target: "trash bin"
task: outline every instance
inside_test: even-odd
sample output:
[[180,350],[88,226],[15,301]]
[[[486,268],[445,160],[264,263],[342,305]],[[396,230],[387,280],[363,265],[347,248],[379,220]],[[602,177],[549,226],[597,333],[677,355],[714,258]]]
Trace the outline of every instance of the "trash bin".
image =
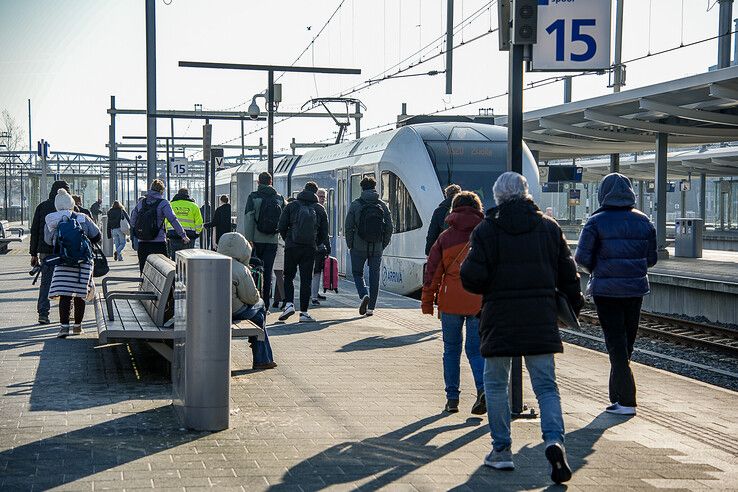
[[107,235],[107,227],[108,219],[107,215],[102,215],[100,218],[100,229],[102,237],[102,250],[103,254],[107,257],[113,257],[113,240],[111,236],[110,239]]
[[675,257],[696,258],[701,258],[703,251],[703,220],[692,218],[679,218],[675,220]]

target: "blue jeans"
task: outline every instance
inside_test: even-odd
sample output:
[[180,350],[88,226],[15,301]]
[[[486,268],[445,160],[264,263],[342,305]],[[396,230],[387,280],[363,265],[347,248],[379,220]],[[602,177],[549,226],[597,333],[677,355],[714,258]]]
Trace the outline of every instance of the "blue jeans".
[[41,266],[41,270],[39,291],[39,295],[37,303],[37,311],[40,316],[48,316],[50,312],[50,307],[49,293],[54,271],[54,265],[47,265],[43,260],[50,255],[39,254],[39,259]]
[[242,320],[250,320],[256,324],[264,330],[264,341],[259,341],[256,336],[249,336],[248,340],[251,347],[254,365],[271,363],[273,360],[273,356],[265,323],[265,307],[262,303],[254,306],[245,306],[232,314],[233,321]]
[[115,228],[111,230],[111,234],[114,244],[114,248],[120,258],[121,254],[125,247],[126,243],[126,235],[122,233],[121,228]]
[[[564,440],[564,425],[558,388],[555,377],[555,363],[553,354],[525,356],[525,362],[538,403],[541,417],[542,438],[547,445],[555,442],[563,444]],[[511,366],[511,357],[490,357],[485,359],[484,380],[489,423],[494,449],[499,451],[511,445],[511,434],[510,427],[511,413],[509,397],[509,386]]]
[[463,325],[466,320],[466,341],[464,345],[467,358],[471,367],[477,392],[483,390],[484,386],[483,374],[484,370],[484,360],[480,352],[479,319],[474,316],[469,316],[441,313],[442,333],[444,346],[443,361],[445,388],[447,399],[458,400],[460,393],[459,387],[460,383],[460,370],[463,336]]
[[370,299],[368,309],[375,310],[379,289],[379,281],[382,253],[370,253],[351,249],[350,253],[353,277],[356,287],[358,295],[360,299],[367,295],[367,287],[364,281],[364,266],[368,261],[369,271],[369,295]]

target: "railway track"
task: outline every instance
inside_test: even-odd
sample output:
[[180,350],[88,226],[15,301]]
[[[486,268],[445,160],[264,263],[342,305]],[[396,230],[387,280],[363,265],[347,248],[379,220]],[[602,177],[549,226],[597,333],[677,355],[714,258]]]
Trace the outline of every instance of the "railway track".
[[[687,345],[704,347],[729,353],[734,356],[738,356],[738,331],[707,324],[684,320],[667,316],[656,315],[648,313],[642,313],[639,327],[639,331],[651,336],[669,340]],[[597,313],[591,309],[584,309],[580,314],[580,319],[590,324],[599,324]]]

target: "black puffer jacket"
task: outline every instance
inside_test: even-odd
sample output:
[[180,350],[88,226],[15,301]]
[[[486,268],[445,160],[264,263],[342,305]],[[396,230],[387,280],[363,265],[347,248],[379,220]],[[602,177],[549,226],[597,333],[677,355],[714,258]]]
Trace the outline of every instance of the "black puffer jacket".
[[318,203],[317,194],[304,190],[297,195],[297,199],[287,204],[283,210],[280,218],[278,230],[282,238],[285,242],[285,249],[293,248],[300,245],[295,244],[292,237],[291,229],[296,226],[297,218],[300,207],[305,205],[314,207],[317,221],[316,225],[315,238],[312,247],[317,250],[317,245],[326,243],[328,236],[328,221],[327,214],[324,207]]
[[471,249],[461,268],[461,282],[467,291],[484,295],[480,326],[481,352],[484,357],[533,355],[562,352],[563,348],[557,324],[557,307],[555,293],[557,288],[567,295],[577,313],[583,304],[576,267],[562,231],[556,221],[545,217],[531,200],[512,200],[488,211],[485,219],[474,230],[471,237]]
[[59,189],[63,188],[69,192],[70,188],[66,181],[60,180],[53,183],[49,194],[49,198],[38,205],[35,209],[31,227],[31,236],[29,246],[29,252],[31,256],[36,256],[39,254],[53,254],[53,247],[44,241],[44,235],[45,219],[47,215],[57,211],[54,202]]
[[454,196],[452,196],[444,199],[433,212],[426,239],[425,254],[429,255],[431,248],[443,231],[448,227],[445,221],[446,216],[449,214]]
[[112,229],[120,228],[121,219],[125,218],[128,222],[130,226],[131,221],[126,211],[122,208],[113,207],[107,211],[107,231],[106,233],[108,238],[112,237],[111,233]]

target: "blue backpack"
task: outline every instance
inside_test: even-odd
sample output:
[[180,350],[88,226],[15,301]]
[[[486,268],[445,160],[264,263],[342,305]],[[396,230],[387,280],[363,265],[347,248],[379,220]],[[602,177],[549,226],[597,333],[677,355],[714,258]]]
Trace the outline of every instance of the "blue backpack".
[[62,265],[73,267],[78,267],[82,264],[91,264],[94,257],[91,244],[78,221],[76,219],[76,214],[72,213],[70,217],[63,217],[57,227],[55,249],[55,254],[59,255],[59,260]]

